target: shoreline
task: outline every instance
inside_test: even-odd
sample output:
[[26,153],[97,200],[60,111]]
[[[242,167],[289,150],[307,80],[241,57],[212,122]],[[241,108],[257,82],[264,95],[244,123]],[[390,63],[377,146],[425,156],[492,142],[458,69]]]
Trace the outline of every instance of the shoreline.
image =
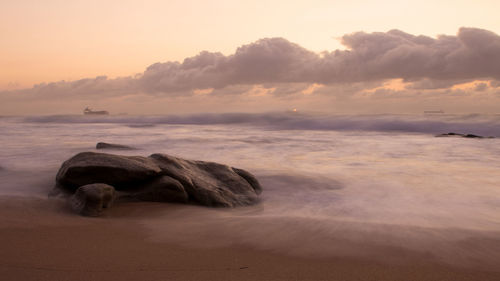
[[[173,280],[441,280],[500,280],[500,271],[486,271],[482,269],[447,265],[427,259],[418,253],[402,249],[397,253],[401,258],[401,262],[394,263],[375,258],[329,257],[302,257],[269,250],[262,250],[240,245],[216,247],[207,247],[189,246],[160,241],[151,241],[147,230],[141,221],[148,210],[155,210],[155,206],[139,210],[139,205],[119,205],[109,216],[101,218],[88,218],[72,214],[63,200],[11,197],[0,197],[0,248],[3,252],[0,256],[0,276],[6,280]],[[166,211],[176,209],[176,204],[163,205]],[[395,254],[380,248],[380,258],[386,254]],[[208,243],[210,238],[200,237]],[[152,212],[153,217],[161,214]]]

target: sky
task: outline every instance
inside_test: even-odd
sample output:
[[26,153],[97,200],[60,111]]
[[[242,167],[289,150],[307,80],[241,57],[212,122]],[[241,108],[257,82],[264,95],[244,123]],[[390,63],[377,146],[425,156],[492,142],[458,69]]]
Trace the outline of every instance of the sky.
[[234,111],[252,112],[297,109],[335,113],[413,113],[441,109],[453,113],[498,113],[500,109],[500,25],[498,18],[500,1],[323,1],[319,0],[299,1],[221,1],[146,1],[125,0],[117,1],[56,1],[0,0],[0,115],[33,114],[79,114],[85,106],[108,110],[113,113],[152,114]]

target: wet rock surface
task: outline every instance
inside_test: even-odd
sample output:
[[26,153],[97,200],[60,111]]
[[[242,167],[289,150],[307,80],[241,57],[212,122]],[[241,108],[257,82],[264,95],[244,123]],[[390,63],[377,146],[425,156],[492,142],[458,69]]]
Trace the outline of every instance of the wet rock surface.
[[149,180],[160,175],[162,171],[158,165],[150,158],[138,156],[123,156],[111,154],[88,152],[79,153],[63,163],[56,176],[56,181],[57,185],[67,190],[74,191],[79,187],[83,185],[95,183],[105,183],[113,186],[118,190],[124,190],[135,187],[142,182]]
[[451,133],[447,133],[436,135],[436,137],[455,137],[472,138],[480,139],[487,138],[496,138],[492,136],[485,137],[487,136],[483,136],[471,134],[465,134],[457,133],[449,132]]
[[125,150],[135,150],[136,148],[129,146],[118,144],[108,143],[102,142],[100,142],[96,144],[96,149],[106,149]]
[[71,206],[74,211],[82,215],[87,216],[100,216],[104,210],[110,208],[116,196],[115,189],[111,186],[106,184],[99,183],[95,184],[84,185],[78,188],[75,193],[71,198]]
[[167,176],[162,176],[154,179],[150,182],[142,184],[137,191],[128,193],[127,196],[132,199],[137,199],[142,201],[163,202],[167,202],[188,203],[189,197],[186,191],[181,183],[175,179],[171,177]]
[[[262,189],[257,179],[248,171],[213,162],[188,160],[164,154],[154,154],[148,157],[138,156],[124,156],[111,154],[90,152],[83,152],[74,156],[63,163],[56,177],[56,188],[70,193],[74,193],[72,201],[81,202],[72,204],[76,211],[84,215],[96,216],[101,214],[103,210],[107,208],[98,195],[107,190],[100,186],[95,188],[95,184],[103,184],[109,186],[118,192],[122,198],[146,201],[187,203],[198,204],[213,207],[233,207],[253,204],[258,201],[258,197]],[[91,206],[87,208],[81,206]]]

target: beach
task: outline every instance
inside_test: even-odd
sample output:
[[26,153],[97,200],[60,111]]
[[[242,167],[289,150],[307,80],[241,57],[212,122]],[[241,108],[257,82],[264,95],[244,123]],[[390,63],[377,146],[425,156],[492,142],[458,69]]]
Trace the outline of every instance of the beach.
[[[500,207],[498,138],[470,139],[458,136],[436,138],[435,134],[451,132],[498,136],[499,116],[466,115],[428,116],[331,116],[276,114],[232,114],[195,116],[115,116],[92,118],[79,116],[1,117],[0,210],[0,276],[5,280],[369,280],[500,280]],[[118,201],[99,218],[82,217],[74,212],[65,198],[48,196],[55,183],[55,176],[62,162],[80,151],[96,151],[95,144],[101,141],[132,146],[134,150],[105,150],[106,153],[146,156],[158,152],[185,158],[223,163],[250,171],[261,183],[263,191],[257,204],[234,208],[211,208],[187,204]]]
[[[309,258],[293,255],[288,255],[274,251],[253,249],[243,245],[237,245],[218,247],[200,247],[157,242],[152,242],[148,237],[140,222],[148,212],[153,215],[164,205],[138,203],[126,206],[118,207],[103,218],[89,218],[74,216],[63,202],[57,201],[16,199],[11,197],[8,201],[2,200],[0,229],[2,253],[0,263],[0,274],[3,280],[107,280],[111,279],[128,280],[441,280],[499,280],[500,271],[448,265],[434,261],[418,253],[402,249],[378,247],[378,255],[370,258],[336,257]],[[209,245],[209,237],[198,237]],[[384,257],[394,256],[394,261],[387,261]]]
[[43,1],[0,1],[0,281],[125,281],[129,280],[216,281],[500,281],[500,40],[499,1],[326,1],[322,0],[182,1]]

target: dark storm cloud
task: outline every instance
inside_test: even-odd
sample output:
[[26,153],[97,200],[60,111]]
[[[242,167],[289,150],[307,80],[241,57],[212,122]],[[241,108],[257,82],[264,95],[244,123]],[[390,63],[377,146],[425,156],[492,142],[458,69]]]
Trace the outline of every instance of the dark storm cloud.
[[[69,82],[59,82],[37,85],[33,88],[24,91],[39,96],[79,96],[98,95],[115,96],[139,93],[158,95],[166,94],[171,96],[191,94],[193,90],[213,88],[212,94],[227,93],[229,89],[248,89],[251,85],[260,84],[267,88],[279,85],[273,92],[278,95],[297,92],[293,89],[304,89],[304,84],[313,83],[329,85],[359,82],[368,83],[390,79],[402,79],[407,83],[407,89],[432,89],[447,88],[457,84],[479,79],[486,80],[500,80],[500,37],[493,32],[475,28],[461,28],[456,36],[441,35],[436,38],[412,35],[398,30],[370,33],[360,32],[344,35],[341,40],[347,49],[320,53],[315,53],[282,38],[267,38],[239,47],[234,54],[228,56],[218,53],[204,51],[196,56],[187,58],[182,62],[155,63],[135,77],[127,77],[115,79],[100,77]],[[231,92],[235,94],[242,91]]]

